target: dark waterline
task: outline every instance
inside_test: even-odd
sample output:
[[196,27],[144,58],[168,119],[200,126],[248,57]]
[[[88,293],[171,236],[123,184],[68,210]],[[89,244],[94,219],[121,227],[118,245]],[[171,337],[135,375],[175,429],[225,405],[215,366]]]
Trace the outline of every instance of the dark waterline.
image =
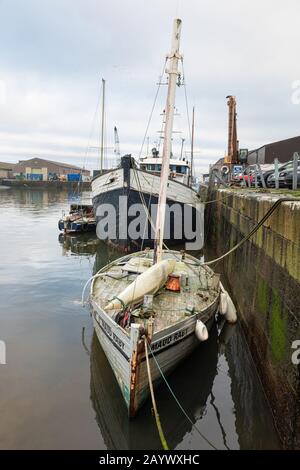
[[[7,365],[0,365],[0,449],[161,449],[150,406],[148,401],[134,421],[129,423],[122,398],[110,367],[93,331],[91,318],[87,309],[80,305],[82,289],[87,279],[98,269],[116,256],[115,252],[92,236],[58,238],[57,219],[74,199],[73,193],[29,190],[7,190],[0,188],[1,229],[0,234],[0,340],[5,341],[7,349]],[[219,338],[220,325],[216,325],[211,333],[209,341],[201,345],[169,378],[171,385],[182,404],[199,429],[217,448],[244,449],[278,448],[279,444],[271,414],[239,326],[224,328]],[[156,395],[162,423],[170,448],[185,449],[204,449],[209,447],[181,413],[165,386],[161,386]]]

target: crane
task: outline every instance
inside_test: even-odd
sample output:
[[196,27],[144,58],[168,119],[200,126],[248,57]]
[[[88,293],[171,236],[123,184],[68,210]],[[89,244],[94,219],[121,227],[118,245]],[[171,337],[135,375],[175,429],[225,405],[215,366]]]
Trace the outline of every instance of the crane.
[[114,140],[115,146],[114,151],[117,161],[117,163],[120,159],[120,146],[118,132],[116,125],[114,128]]
[[235,96],[227,95],[228,114],[228,151],[226,157],[225,155],[224,163],[229,165],[238,163],[238,147],[237,132],[236,115],[237,117],[236,108],[236,100]]

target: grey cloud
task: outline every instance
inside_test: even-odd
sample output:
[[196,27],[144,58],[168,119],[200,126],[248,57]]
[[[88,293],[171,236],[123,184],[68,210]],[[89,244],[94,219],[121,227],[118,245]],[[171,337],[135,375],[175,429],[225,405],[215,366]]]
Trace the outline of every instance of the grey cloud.
[[[208,0],[171,1],[147,0],[59,0],[1,0],[0,5],[0,78],[6,82],[7,96],[6,105],[0,105],[1,131],[6,133],[5,140],[0,141],[0,159],[14,160],[21,157],[22,150],[44,153],[50,158],[78,163],[85,158],[94,113],[99,96],[101,77],[107,78],[107,115],[108,145],[112,146],[114,124],[118,126],[122,150],[138,154],[155,92],[155,85],[161,70],[165,54],[169,48],[172,19],[177,13],[183,18],[182,37],[186,78],[190,107],[196,105],[196,148],[200,150],[198,166],[206,165],[225,154],[227,133],[227,117],[226,94],[236,94],[238,102],[238,129],[241,146],[252,148],[271,141],[299,134],[300,105],[291,104],[292,82],[300,78],[298,58],[300,3],[296,0],[282,1]],[[151,143],[158,139],[156,131],[160,128],[160,112],[164,105],[165,87],[161,93],[149,134]],[[178,102],[182,117],[179,121],[188,147],[188,135],[183,96],[180,92]],[[93,144],[99,140],[99,114],[92,133]],[[96,164],[97,156],[93,152],[90,165]],[[24,134],[30,137],[30,142],[21,139]]]

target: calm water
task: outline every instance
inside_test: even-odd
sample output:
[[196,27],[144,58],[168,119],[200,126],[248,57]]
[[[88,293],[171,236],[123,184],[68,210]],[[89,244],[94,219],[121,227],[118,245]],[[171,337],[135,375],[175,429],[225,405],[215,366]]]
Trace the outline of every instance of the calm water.
[[[80,305],[82,287],[88,278],[104,264],[117,255],[94,237],[75,237],[59,240],[57,222],[62,210],[67,208],[74,195],[63,192],[0,189],[1,230],[0,237],[0,339],[7,343],[7,365],[0,365],[0,449],[76,449],[159,449],[160,445],[149,401],[141,410],[137,418],[129,423],[120,393],[109,365],[93,332],[92,322],[88,310]],[[187,412],[198,427],[218,448],[243,449],[277,448],[279,444],[272,422],[272,418],[239,326],[223,329],[219,338],[218,334],[222,324],[212,330],[208,343],[203,344],[170,377],[170,383]],[[181,413],[163,385],[156,393],[161,419],[170,448],[185,449],[204,449],[209,447]]]

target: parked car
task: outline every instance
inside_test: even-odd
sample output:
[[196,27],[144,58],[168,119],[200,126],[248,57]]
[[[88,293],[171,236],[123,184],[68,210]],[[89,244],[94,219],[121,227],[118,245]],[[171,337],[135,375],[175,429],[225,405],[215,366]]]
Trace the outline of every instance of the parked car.
[[250,183],[252,184],[254,180],[253,179],[253,175],[251,172],[250,175],[247,174],[246,169],[244,172],[234,175],[233,180],[236,183],[241,185],[244,180],[248,185],[248,178],[250,178]]
[[[284,177],[283,178],[283,183],[284,187],[292,189],[293,185],[293,171],[289,171],[287,172],[286,172]],[[300,165],[298,166],[297,175],[297,186],[300,190]]]
[[[293,171],[293,161],[290,161],[285,164],[279,167],[279,179],[278,177],[279,183],[279,187],[282,188],[287,187],[285,183],[285,177],[288,173],[292,173]],[[271,188],[275,188],[275,169],[267,179],[267,186]],[[300,167],[300,158],[298,161],[298,170]]]
[[[255,186],[255,172],[256,174],[258,187],[262,187],[263,185],[261,176],[259,172],[256,164],[252,165],[250,165],[243,171],[245,172],[239,172],[238,174],[234,175],[233,180],[236,183],[242,183],[243,179],[243,175],[244,173],[244,178],[247,184],[248,184],[248,175],[251,175],[249,176],[250,178],[251,186]],[[267,178],[274,170],[274,165],[272,164],[262,164],[261,166],[260,164],[260,169],[265,182],[266,182]]]

